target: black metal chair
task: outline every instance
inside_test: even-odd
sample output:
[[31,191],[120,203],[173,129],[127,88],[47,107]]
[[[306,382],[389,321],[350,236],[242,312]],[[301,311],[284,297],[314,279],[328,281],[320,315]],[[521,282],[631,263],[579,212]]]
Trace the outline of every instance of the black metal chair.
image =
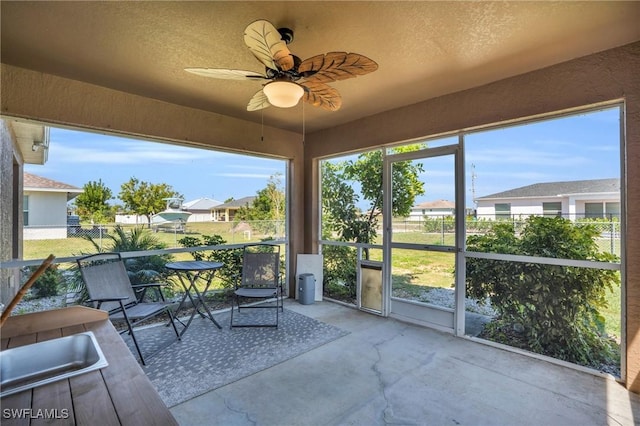
[[[280,246],[274,245],[255,244],[245,246],[243,250],[242,270],[235,284],[234,301],[232,305],[230,327],[278,327],[279,317],[279,311],[284,312],[283,303],[283,287],[280,276]],[[234,322],[234,303],[237,307],[239,316],[241,309],[252,309],[263,308],[275,310],[275,323],[258,323]],[[241,305],[241,301],[248,300],[256,302],[272,299],[270,303],[252,303],[248,305]]]
[[[162,295],[159,283],[132,286],[120,254],[116,253],[102,253],[83,257],[77,260],[80,270],[90,298],[89,302],[93,303],[95,308],[107,311],[111,320],[125,320],[128,329],[121,330],[120,335],[128,331],[134,343],[142,364],[146,365],[145,360],[134,332],[134,326],[143,321],[162,314],[167,314],[176,335],[176,340],[180,340],[180,336],[176,327],[172,310],[169,303],[165,302],[161,295],[162,302],[146,303],[139,302],[134,291],[140,288],[156,287]],[[157,354],[163,347],[149,356]]]

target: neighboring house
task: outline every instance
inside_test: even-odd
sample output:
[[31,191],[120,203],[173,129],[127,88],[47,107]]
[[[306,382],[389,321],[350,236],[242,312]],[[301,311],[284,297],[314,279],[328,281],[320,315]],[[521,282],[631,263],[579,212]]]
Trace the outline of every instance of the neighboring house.
[[183,203],[182,206],[183,210],[187,211],[192,213],[186,222],[206,222],[214,220],[213,217],[212,210],[213,208],[222,204],[222,202],[212,199],[204,197],[198,199]]
[[242,207],[247,207],[251,206],[256,197],[254,196],[250,196],[248,197],[244,197],[240,199],[221,204],[212,208],[211,211],[211,215],[214,221],[227,222],[233,221],[235,215],[238,209]]
[[496,219],[533,215],[560,216],[573,220],[584,218],[620,217],[620,180],[616,178],[606,179],[538,183],[474,199],[477,203],[477,214],[479,218]]
[[432,217],[453,216],[455,213],[455,203],[447,200],[438,200],[434,201],[429,201],[420,203],[412,207],[410,215],[408,219],[418,221],[422,220],[425,217]]
[[[220,201],[210,199],[205,197],[193,200],[189,202],[182,203],[182,210],[192,213],[186,222],[206,222],[215,220],[212,211],[213,208],[222,204]],[[148,225],[148,218],[143,215],[117,213],[114,221],[119,224]]]
[[80,188],[25,172],[23,176],[23,236],[24,240],[67,238],[67,203],[84,191]]

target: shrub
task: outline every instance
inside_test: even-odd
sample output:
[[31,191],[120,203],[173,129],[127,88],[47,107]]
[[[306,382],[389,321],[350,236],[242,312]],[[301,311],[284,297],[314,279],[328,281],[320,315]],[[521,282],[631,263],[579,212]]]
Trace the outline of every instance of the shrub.
[[425,216],[423,224],[424,232],[429,233],[436,233],[445,232],[449,233],[455,231],[455,219],[453,216],[449,216],[431,217]]
[[353,248],[340,246],[324,245],[322,252],[324,261],[323,280],[323,290],[325,294],[336,299],[351,303],[355,303],[356,297],[356,252]]
[[[42,298],[56,296],[59,294],[59,290],[63,281],[62,273],[58,269],[58,265],[52,264],[40,275],[32,285],[31,292],[34,298]],[[30,267],[25,271],[28,275],[27,278],[37,270],[38,266]]]
[[[194,259],[199,261],[203,260],[223,263],[224,266],[215,272],[216,276],[220,281],[223,288],[229,289],[234,288],[236,279],[241,270],[242,264],[242,248],[231,249],[190,252]],[[222,245],[228,243],[219,235],[202,235],[202,238],[188,237],[181,238],[178,242],[185,247],[211,246]]]
[[[167,246],[146,228],[138,227],[127,230],[118,225],[114,227],[114,232],[106,235],[108,242],[103,247],[90,235],[81,236],[92,244],[96,253],[105,252],[131,252],[163,249]],[[132,285],[168,282],[169,274],[164,265],[172,260],[172,255],[156,255],[124,259],[123,261]],[[71,268],[72,275],[68,279],[69,291],[75,292],[79,303],[85,303],[89,298],[86,288],[76,265]],[[148,301],[156,300],[158,296],[154,290],[137,293],[137,297],[141,299],[146,295]],[[173,289],[166,285],[162,290],[165,296],[173,297]]]
[[[610,363],[616,356],[615,343],[604,334],[604,319],[597,310],[606,306],[605,297],[606,291],[619,284],[619,276],[616,271],[553,265],[480,259],[468,259],[466,276],[468,295],[483,301],[487,296],[499,316],[498,322],[488,329],[489,337],[500,341],[509,340],[511,335],[524,343],[527,349],[571,362],[597,367],[602,363]],[[567,259],[609,262],[617,260],[615,255],[599,251],[595,239],[598,233],[592,225],[577,226],[566,219],[555,217],[535,217],[531,216],[526,222],[521,234],[517,236],[511,223],[497,223],[486,235],[468,236],[467,250],[473,251]]]

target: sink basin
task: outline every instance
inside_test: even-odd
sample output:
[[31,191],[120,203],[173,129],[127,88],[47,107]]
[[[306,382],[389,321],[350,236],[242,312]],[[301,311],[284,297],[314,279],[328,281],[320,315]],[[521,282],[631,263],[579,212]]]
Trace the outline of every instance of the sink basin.
[[106,367],[108,363],[92,331],[77,334],[5,350],[0,353],[0,398],[18,392]]

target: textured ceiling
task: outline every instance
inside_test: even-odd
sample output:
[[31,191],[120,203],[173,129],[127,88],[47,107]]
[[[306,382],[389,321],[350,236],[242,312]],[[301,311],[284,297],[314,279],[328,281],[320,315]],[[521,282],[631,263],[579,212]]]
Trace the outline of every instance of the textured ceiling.
[[[330,51],[358,52],[379,63],[379,69],[371,74],[330,84],[342,94],[343,104],[339,111],[329,112],[306,105],[304,112],[307,132],[334,126],[376,113],[480,85],[635,41],[640,40],[640,2],[292,2],[160,2],[18,2],[2,0],[1,5],[1,61],[5,63],[182,105],[258,122],[262,120],[262,112],[246,112],[246,103],[260,87],[260,82],[207,79],[182,71],[186,67],[234,68],[260,72],[264,70],[243,43],[243,30],[256,19],[267,19],[277,27],[288,27],[294,30],[295,38],[288,48],[302,59]],[[264,124],[296,131],[301,131],[302,104],[290,109],[267,108],[264,112]]]

